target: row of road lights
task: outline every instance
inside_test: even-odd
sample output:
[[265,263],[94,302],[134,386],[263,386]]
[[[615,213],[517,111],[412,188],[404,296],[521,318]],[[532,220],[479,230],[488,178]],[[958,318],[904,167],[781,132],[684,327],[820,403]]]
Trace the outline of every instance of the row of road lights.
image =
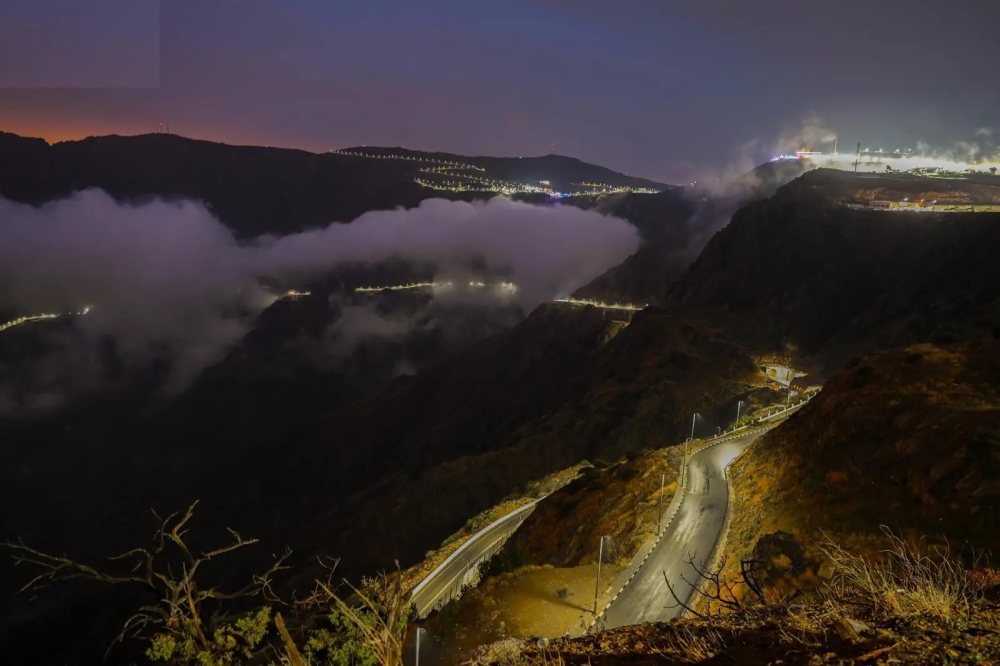
[[[697,418],[701,415],[695,412],[692,417],[692,424],[690,437],[686,440],[685,445],[684,457],[682,475],[682,479],[686,481],[688,464],[690,453],[690,445],[694,438],[694,434]],[[597,614],[598,601],[600,585],[600,574],[603,556],[603,544],[605,539],[611,537],[607,536],[601,536],[599,550],[599,555],[597,577],[597,581],[595,587],[594,613]],[[661,484],[657,525],[657,535],[660,535],[662,527],[663,500],[665,484],[665,473],[661,475]],[[738,427],[738,423],[743,404],[747,404],[743,400],[739,400],[737,404],[737,412],[736,421],[734,428]],[[721,435],[721,425],[716,433]],[[790,400],[790,387],[789,390],[789,397],[786,406]]]
[[[596,615],[597,610],[600,585],[600,574],[603,556],[603,544],[605,539],[611,537],[602,535],[600,540],[597,579],[595,590],[594,612]],[[692,423],[691,436],[685,441],[685,452],[683,468],[683,473],[686,478],[690,444],[693,440],[694,436],[694,431],[697,419],[701,415],[698,413],[694,413],[692,419]],[[661,534],[662,523],[663,503],[663,499],[665,483],[665,473],[661,475],[661,485],[658,514],[657,527],[657,535]],[[739,411],[743,402],[741,399],[738,403],[737,422],[739,417]]]
[[[594,613],[597,613],[600,586],[600,574],[602,566],[604,540],[610,536],[601,536],[600,540],[597,579],[595,587]],[[685,452],[683,469],[683,473],[686,478],[690,444],[693,440],[694,436],[694,431],[697,419],[701,415],[698,413],[694,413],[692,419],[692,424],[691,435],[685,443]],[[661,534],[662,523],[663,501],[665,482],[665,473],[661,475],[661,485],[658,514],[657,527],[657,535]],[[743,400],[738,401],[737,422],[739,418],[739,412],[742,406]]]
[[[597,578],[595,585],[594,614],[597,613],[600,588],[600,574],[602,566],[604,540],[612,537],[603,534],[600,538]],[[685,443],[685,451],[682,475],[686,481],[689,456],[690,444],[693,440],[695,427],[699,413],[693,413],[692,420],[691,434]],[[657,525],[657,535],[661,534],[663,506],[663,498],[665,483],[665,472],[661,477],[661,485]],[[739,400],[737,404],[737,415],[734,430],[738,425],[740,414],[745,401]],[[786,410],[790,403],[791,387],[789,386],[788,395],[786,402]],[[721,426],[720,426],[717,434],[721,434]]]
[[[420,648],[420,644],[421,634],[428,632],[423,627],[417,626],[415,638],[415,666],[419,666]],[[471,568],[471,559],[467,556],[463,556],[466,565],[465,570],[465,578],[468,578]]]
[[[607,534],[600,537],[598,566],[595,587],[594,609],[592,613],[597,614],[600,589],[600,576],[603,560],[603,547],[605,539],[611,539]],[[683,471],[684,476],[686,480],[690,444],[693,440],[695,426],[700,413],[693,413],[691,435],[685,443],[685,451]],[[657,526],[657,535],[661,534],[663,505],[663,493],[665,485],[665,472],[661,477],[661,486]],[[420,635],[424,630],[418,626],[416,636],[416,666],[419,666],[419,653]],[[737,425],[742,406],[745,401],[739,400],[737,406]],[[789,402],[791,391],[789,386]]]

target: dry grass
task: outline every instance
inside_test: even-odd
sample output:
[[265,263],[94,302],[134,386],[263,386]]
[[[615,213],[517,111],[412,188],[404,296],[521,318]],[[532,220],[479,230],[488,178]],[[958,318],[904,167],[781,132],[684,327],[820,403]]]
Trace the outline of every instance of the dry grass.
[[721,652],[724,647],[724,643],[719,633],[713,629],[697,633],[687,626],[681,626],[674,633],[673,640],[676,644],[676,648],[681,654],[695,662],[707,661]]
[[919,547],[882,528],[890,544],[882,552],[883,558],[875,559],[852,553],[829,540],[819,546],[833,566],[835,573],[834,586],[838,595],[846,598],[859,594],[873,605],[875,610],[897,616],[928,616],[949,620],[968,615],[973,591],[970,574],[959,562],[951,558],[948,552],[926,553]]
[[779,626],[779,635],[782,641],[789,644],[811,647],[819,647],[827,635],[821,619],[813,617],[805,607],[795,610],[788,608],[787,620]]
[[565,662],[562,656],[557,653],[553,656],[548,655],[547,653],[543,653],[543,666],[564,666]]
[[491,665],[506,666],[516,664],[521,660],[521,656],[524,646],[524,642],[515,638],[508,638],[480,647],[472,652],[467,660],[463,662],[464,666],[478,666]]

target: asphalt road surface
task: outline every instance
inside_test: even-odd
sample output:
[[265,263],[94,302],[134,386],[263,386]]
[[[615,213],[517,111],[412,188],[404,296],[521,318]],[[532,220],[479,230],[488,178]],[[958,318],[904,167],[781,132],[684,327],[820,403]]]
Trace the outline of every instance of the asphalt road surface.
[[675,601],[663,578],[665,573],[678,597],[688,604],[693,592],[691,584],[699,579],[691,561],[703,568],[712,556],[724,524],[728,500],[728,485],[724,471],[727,465],[766,431],[760,430],[707,448],[692,457],[689,468],[690,477],[687,490],[676,515],[644,565],[607,610],[604,625],[609,628],[642,623],[667,621],[679,615],[683,610]]
[[433,572],[417,588],[411,599],[416,605],[418,613],[422,618],[453,589],[460,587],[469,569],[498,549],[506,538],[534,509],[536,502],[511,513],[476,534],[463,546],[455,557]]

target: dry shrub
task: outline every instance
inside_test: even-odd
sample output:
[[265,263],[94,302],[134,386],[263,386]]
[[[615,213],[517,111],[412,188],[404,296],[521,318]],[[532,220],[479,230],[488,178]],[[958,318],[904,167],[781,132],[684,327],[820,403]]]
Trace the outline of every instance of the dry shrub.
[[821,639],[825,639],[825,630],[821,622],[812,616],[807,608],[801,607],[795,611],[791,607],[785,606],[788,614],[786,621],[779,624],[779,634],[783,642],[795,645],[802,645],[810,647],[821,647]]
[[882,551],[883,558],[875,559],[849,552],[829,540],[819,546],[835,569],[834,590],[845,596],[860,595],[874,606],[875,610],[899,616],[925,615],[943,619],[950,619],[968,615],[971,598],[974,593],[969,572],[945,550],[928,555],[919,547],[895,535],[884,526],[882,530],[888,541],[888,547]]
[[986,593],[992,590],[1000,590],[1000,569],[986,568],[971,572],[971,582],[973,590],[978,593]]
[[693,661],[700,662],[708,660],[716,656],[724,646],[723,640],[717,631],[706,627],[701,631],[693,631],[688,625],[682,625],[675,630],[674,639],[678,651]]
[[508,665],[515,664],[520,660],[524,644],[521,640],[514,638],[508,638],[477,648],[470,654],[469,659],[464,663],[470,666],[482,666],[494,664]]

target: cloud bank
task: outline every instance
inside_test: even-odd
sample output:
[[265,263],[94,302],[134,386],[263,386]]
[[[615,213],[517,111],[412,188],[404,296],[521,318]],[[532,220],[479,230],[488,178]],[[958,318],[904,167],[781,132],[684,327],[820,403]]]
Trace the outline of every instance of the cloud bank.
[[[475,203],[428,200],[415,209],[367,213],[353,222],[282,237],[264,237],[242,244],[199,203],[154,201],[140,205],[120,204],[101,191],[91,190],[37,208],[0,199],[0,309],[24,314],[71,311],[88,304],[93,310],[75,321],[76,339],[94,345],[110,336],[125,364],[137,366],[168,354],[171,360],[170,391],[184,388],[207,366],[219,360],[244,334],[255,316],[276,299],[257,282],[260,276],[291,282],[315,278],[342,263],[375,263],[395,258],[436,264],[443,273],[456,274],[474,265],[518,283],[517,300],[526,309],[570,291],[624,259],[639,247],[637,230],[623,220],[568,206],[535,206],[500,198]],[[73,374],[74,358],[86,358],[88,371],[93,373],[93,352],[82,352],[68,343],[52,347],[63,350],[64,374]],[[358,321],[359,334],[383,335],[387,329],[377,321]],[[44,381],[58,384],[60,373],[49,373]],[[48,357],[38,363],[59,366],[60,360]],[[402,324],[395,322],[388,335],[396,335]]]

